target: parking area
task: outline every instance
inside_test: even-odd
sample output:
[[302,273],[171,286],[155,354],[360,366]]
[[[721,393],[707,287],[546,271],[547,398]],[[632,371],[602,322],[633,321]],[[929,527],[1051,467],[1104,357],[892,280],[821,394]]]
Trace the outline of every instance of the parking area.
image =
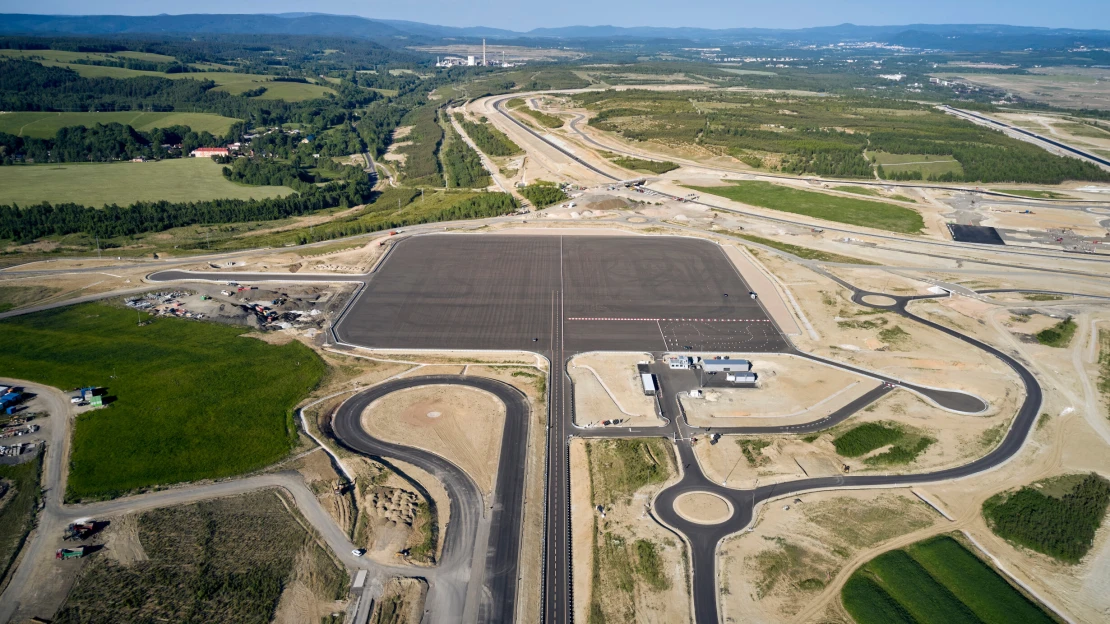
[[788,345],[718,245],[700,239],[677,237],[443,235],[417,236],[399,243],[336,328],[341,340],[362,346],[388,348],[548,350],[561,334],[566,351],[661,351],[683,349],[754,351],[782,351]]

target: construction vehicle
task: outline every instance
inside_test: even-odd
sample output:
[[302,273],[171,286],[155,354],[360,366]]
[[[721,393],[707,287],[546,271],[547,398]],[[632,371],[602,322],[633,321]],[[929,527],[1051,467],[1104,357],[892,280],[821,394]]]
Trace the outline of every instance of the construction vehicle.
[[76,540],[80,541],[85,539],[95,531],[95,521],[84,519],[73,522],[64,529],[63,538],[64,541]]
[[74,548],[64,548],[56,550],[56,559],[67,560],[67,559],[82,558],[86,552],[86,546],[79,546]]

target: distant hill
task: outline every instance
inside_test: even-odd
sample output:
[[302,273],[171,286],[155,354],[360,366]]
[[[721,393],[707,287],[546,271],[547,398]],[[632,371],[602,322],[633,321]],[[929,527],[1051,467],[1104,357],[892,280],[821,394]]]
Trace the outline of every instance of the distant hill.
[[1110,30],[1057,29],[989,24],[921,24],[882,26],[862,26],[850,24],[793,30],[753,28],[716,29],[656,27],[580,26],[540,28],[525,32],[486,27],[452,27],[397,20],[378,20],[361,17],[311,13],[287,13],[282,14],[201,14],[141,16],[71,16],[16,14],[0,14],[0,34],[41,34],[96,35],[125,34],[274,34],[339,36],[375,39],[417,38],[432,39],[456,38],[589,40],[596,39],[669,39],[721,44],[737,42],[827,44],[843,42],[875,41],[915,47],[949,50],[1023,49],[1027,48],[1110,47]]

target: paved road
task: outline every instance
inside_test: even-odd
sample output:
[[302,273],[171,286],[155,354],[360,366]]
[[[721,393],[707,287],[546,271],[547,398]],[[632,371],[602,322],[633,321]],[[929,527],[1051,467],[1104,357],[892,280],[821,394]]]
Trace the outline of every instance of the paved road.
[[[333,431],[340,444],[352,451],[388,464],[393,459],[416,465],[435,477],[446,489],[450,507],[450,519],[437,576],[430,586],[428,604],[435,607],[432,620],[444,622],[463,622],[464,612],[473,612],[476,606],[479,622],[505,622],[514,619],[524,492],[529,408],[526,397],[513,387],[493,379],[452,375],[436,375],[396,379],[363,391],[344,402],[334,417]],[[481,490],[465,472],[449,461],[431,452],[383,441],[373,437],[361,425],[361,415],[372,402],[395,391],[421,386],[442,384],[467,386],[490,392],[505,404],[506,412],[498,470],[493,497],[488,545],[476,543],[480,523],[487,517]],[[467,605],[468,587],[473,583],[482,589],[480,605]],[[412,482],[424,495],[429,496],[418,483]],[[484,567],[472,569],[483,558]]]
[[1004,122],[975,113],[945,105],[940,108],[960,116],[964,116],[1032,138],[1104,166],[1110,167],[1110,160],[1053,139]]

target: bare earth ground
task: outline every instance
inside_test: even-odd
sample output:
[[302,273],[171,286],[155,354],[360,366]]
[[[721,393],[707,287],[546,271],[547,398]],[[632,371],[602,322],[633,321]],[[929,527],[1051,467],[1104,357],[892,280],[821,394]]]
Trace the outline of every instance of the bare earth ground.
[[422,621],[424,603],[427,592],[427,585],[423,580],[408,578],[393,578],[385,586],[381,598],[375,605],[368,621],[372,624],[418,624]]
[[[685,545],[670,531],[657,522],[649,512],[651,501],[662,488],[662,484],[643,487],[626,500],[616,502],[606,507],[603,516],[591,505],[593,477],[586,452],[587,445],[600,443],[573,439],[571,445],[573,584],[575,599],[575,620],[587,622],[594,589],[600,588],[599,602],[609,621],[627,621],[665,623],[691,621],[688,567]],[[614,585],[618,571],[600,568],[598,581],[593,581],[595,550],[595,526],[598,543],[607,535],[628,544],[640,538],[655,544],[669,586],[665,589],[654,589],[633,574],[634,589],[631,598]],[[669,469],[671,476],[675,474],[672,464]]]
[[776,502],[764,506],[750,531],[725,540],[719,551],[721,611],[723,622],[787,622],[835,577],[849,559],[858,553],[900,536],[911,534],[944,521],[938,514],[907,491],[862,491],[813,493]]
[[496,473],[506,406],[491,395],[476,389],[458,386],[425,386],[395,392],[379,399],[369,406],[363,416],[363,426],[375,436],[385,440],[425,449],[447,458],[468,473],[488,496],[491,491]]
[[705,391],[702,399],[683,397],[682,402],[690,423],[699,426],[719,426],[767,424],[789,424],[795,422],[809,422],[824,417],[877,386],[878,382],[847,371],[795,356],[782,354],[752,354],[734,353],[730,356],[751,360],[753,370],[759,377],[755,388],[712,389]]
[[658,426],[664,424],[656,415],[653,397],[644,395],[636,364],[651,361],[650,353],[607,353],[595,352],[576,356],[570,361],[569,372],[574,382],[575,424],[582,426],[599,426],[605,420],[620,420],[620,426]]

